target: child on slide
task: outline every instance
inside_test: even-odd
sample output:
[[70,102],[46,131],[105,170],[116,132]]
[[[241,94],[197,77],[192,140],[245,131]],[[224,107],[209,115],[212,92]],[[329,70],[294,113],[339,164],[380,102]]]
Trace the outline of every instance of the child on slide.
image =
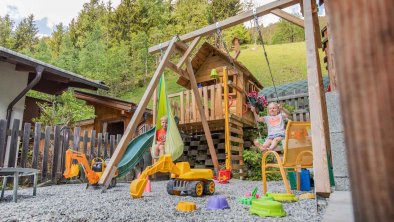
[[255,107],[251,107],[251,111],[253,112],[255,119],[259,122],[263,122],[267,124],[268,132],[268,136],[265,140],[261,138],[254,140],[254,145],[258,147],[263,151],[268,150],[274,150],[277,145],[285,136],[285,124],[284,120],[287,119],[290,114],[288,110],[287,110],[277,103],[271,102],[268,106],[268,116],[260,117],[256,112]]
[[161,120],[161,124],[162,128],[156,131],[156,144],[154,148],[154,158],[159,158],[160,156],[164,155],[164,151],[166,139],[166,133],[168,122],[168,120],[166,116],[164,116],[159,120]]

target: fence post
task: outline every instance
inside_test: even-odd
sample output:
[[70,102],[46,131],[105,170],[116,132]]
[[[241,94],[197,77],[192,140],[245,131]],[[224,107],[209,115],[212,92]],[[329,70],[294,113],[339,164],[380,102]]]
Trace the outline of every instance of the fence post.
[[80,127],[75,127],[74,130],[73,144],[73,148],[74,150],[79,151],[80,149],[80,129],[81,131]]
[[103,136],[102,138],[102,133],[98,133],[98,139],[97,137],[98,142],[98,146],[97,144],[98,150],[97,157],[101,157],[101,147]]
[[48,160],[49,148],[51,144],[50,140],[50,136],[52,127],[50,126],[46,126],[45,131],[45,141],[43,154],[42,163],[42,173],[41,182],[45,181],[47,177],[48,169]]
[[41,123],[36,123],[35,126],[34,135],[33,152],[32,168],[37,169],[38,165],[39,147],[41,136]]
[[64,126],[63,131],[63,139],[61,149],[61,172],[64,172],[65,168],[65,153],[68,148],[69,148],[69,139],[70,129],[66,126]]
[[61,149],[60,145],[62,144],[60,143],[61,137],[61,126],[57,125],[54,128],[54,139],[53,154],[53,158],[52,163],[53,163],[52,167],[52,171],[51,176],[52,181],[55,181],[57,178],[57,173],[59,158],[59,154],[61,154],[60,149]]
[[2,167],[4,163],[4,159],[6,148],[6,141],[7,135],[6,137],[7,125],[7,121],[5,119],[1,119],[0,122],[0,167]]
[[96,141],[95,137],[96,135],[96,131],[94,130],[91,131],[90,147],[90,160],[92,160],[94,158],[95,154],[95,149]]
[[115,139],[115,135],[110,135],[110,157],[112,157],[113,152],[115,145],[115,141],[116,143]]
[[23,132],[22,147],[21,160],[20,165],[22,168],[26,168],[26,164],[28,152],[28,149],[30,138],[31,124],[29,123],[25,123],[24,126]]
[[9,151],[8,162],[8,167],[16,167],[17,157],[18,144],[19,130],[20,120],[18,119],[14,119],[11,134]]
[[103,136],[104,136],[103,141],[104,152],[104,156],[103,159],[106,159],[108,156],[108,133],[104,133]]

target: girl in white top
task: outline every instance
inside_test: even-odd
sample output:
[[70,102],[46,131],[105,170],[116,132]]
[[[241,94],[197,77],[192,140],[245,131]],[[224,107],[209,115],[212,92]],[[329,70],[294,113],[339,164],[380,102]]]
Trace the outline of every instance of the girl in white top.
[[267,124],[268,131],[268,135],[266,139],[255,139],[254,142],[255,146],[259,147],[262,151],[267,150],[273,150],[277,145],[285,136],[285,125],[284,120],[288,118],[290,112],[277,103],[271,102],[268,106],[268,116],[260,117],[256,112],[255,107],[251,107],[251,111],[254,113],[255,119],[259,122],[263,122]]

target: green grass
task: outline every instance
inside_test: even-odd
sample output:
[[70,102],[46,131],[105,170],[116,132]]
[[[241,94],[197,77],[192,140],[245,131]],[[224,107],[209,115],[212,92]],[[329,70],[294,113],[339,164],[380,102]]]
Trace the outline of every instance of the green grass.
[[[300,42],[296,43],[292,43],[276,45],[266,45],[266,49],[268,56],[275,84],[278,85],[300,80],[303,80],[307,78],[306,73],[306,55],[305,42]],[[240,61],[255,75],[258,80],[260,80],[264,87],[272,86],[272,83],[261,45],[258,45],[255,49],[253,45],[242,46],[241,53],[238,59]],[[176,83],[177,75],[170,72],[166,72],[166,79],[167,91],[169,94],[181,91],[185,89]],[[129,101],[138,102],[141,98],[146,89],[146,85],[145,87],[137,88],[122,95],[121,98]],[[323,62],[323,54],[321,51],[320,56],[323,73],[326,73],[325,66]],[[151,102],[149,107],[152,107]]]

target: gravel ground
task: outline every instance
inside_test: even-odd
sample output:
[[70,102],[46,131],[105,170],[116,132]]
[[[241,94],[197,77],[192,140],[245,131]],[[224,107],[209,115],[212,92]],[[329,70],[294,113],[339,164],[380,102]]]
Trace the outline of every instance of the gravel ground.
[[[196,198],[184,196],[169,196],[166,191],[166,181],[152,182],[152,192],[144,194],[142,199],[131,199],[129,195],[129,183],[120,183],[114,188],[102,194],[99,190],[92,188],[85,190],[85,184],[74,184],[53,186],[38,188],[36,197],[32,197],[32,188],[18,190],[18,203],[12,202],[12,191],[6,191],[5,198],[0,203],[0,221],[321,221],[322,212],[316,212],[315,200],[303,200],[293,203],[285,203],[284,206],[287,216],[282,218],[262,218],[249,214],[249,206],[238,203],[237,199],[247,192],[251,192],[257,186],[260,194],[262,187],[260,181],[247,181],[231,180],[229,184],[223,185],[217,184],[216,193],[227,197],[231,209],[214,211],[205,210],[208,197]],[[193,212],[178,212],[175,208],[178,201],[192,201],[196,203],[198,209]],[[281,182],[269,182],[268,189],[272,192],[284,192],[284,188]]]

